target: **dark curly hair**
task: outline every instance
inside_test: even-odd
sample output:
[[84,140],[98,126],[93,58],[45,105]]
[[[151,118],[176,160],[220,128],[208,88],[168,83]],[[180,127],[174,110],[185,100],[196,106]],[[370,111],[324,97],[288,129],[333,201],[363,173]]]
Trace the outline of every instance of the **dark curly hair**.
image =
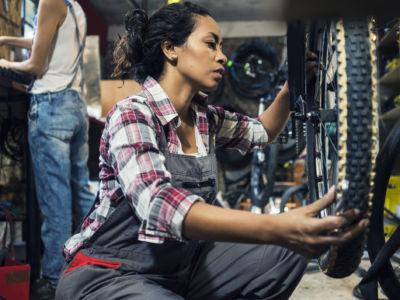
[[147,14],[141,9],[135,9],[128,11],[125,17],[125,27],[127,33],[116,42],[114,53],[114,60],[115,68],[112,77],[124,79],[132,75],[137,82],[142,83],[149,75],[157,80],[162,75],[164,64],[164,55],[162,51],[161,45],[164,41],[168,41],[177,46],[184,44],[196,25],[195,15],[210,16],[209,12],[201,6],[188,2],[165,5],[156,11],[148,18]]

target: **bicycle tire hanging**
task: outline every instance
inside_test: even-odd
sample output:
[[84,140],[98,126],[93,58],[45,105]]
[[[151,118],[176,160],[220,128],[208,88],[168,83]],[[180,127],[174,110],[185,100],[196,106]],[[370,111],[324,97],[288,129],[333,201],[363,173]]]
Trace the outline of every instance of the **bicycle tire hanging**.
[[278,66],[278,59],[274,49],[271,46],[264,42],[259,40],[253,40],[243,44],[232,54],[231,59],[228,63],[229,70],[229,74],[228,78],[233,89],[237,94],[243,97],[253,99],[257,99],[266,95],[273,86],[275,77],[275,73],[274,73]]

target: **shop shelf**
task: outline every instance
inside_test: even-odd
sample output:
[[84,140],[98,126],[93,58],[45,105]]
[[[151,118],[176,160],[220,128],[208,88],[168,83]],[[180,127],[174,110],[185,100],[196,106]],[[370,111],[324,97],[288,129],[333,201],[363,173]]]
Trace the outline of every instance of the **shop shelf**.
[[395,92],[400,92],[400,66],[397,66],[396,68],[382,76],[379,81],[379,84],[390,87]]
[[388,53],[394,53],[399,51],[399,41],[400,21],[398,21],[380,40],[378,44],[378,49],[383,52]]
[[396,107],[386,112],[380,116],[381,119],[386,122],[394,122],[398,120],[400,120],[400,107]]

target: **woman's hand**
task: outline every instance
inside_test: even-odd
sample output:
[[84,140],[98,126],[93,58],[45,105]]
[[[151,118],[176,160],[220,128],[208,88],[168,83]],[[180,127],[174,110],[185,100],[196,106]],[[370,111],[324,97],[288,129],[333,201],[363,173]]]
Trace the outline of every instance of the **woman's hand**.
[[4,59],[0,59],[0,67],[7,68],[9,68],[9,61]]
[[320,69],[324,69],[323,68],[322,64],[318,62],[318,56],[314,53],[308,50],[306,52],[306,76],[307,82],[314,78],[318,71],[318,65]]
[[333,186],[330,191],[321,199],[307,206],[291,210],[283,214],[277,216],[280,225],[278,226],[282,240],[277,243],[309,258],[317,257],[324,253],[328,249],[330,245],[338,245],[349,241],[365,230],[369,223],[366,219],[360,220],[357,224],[342,232],[338,231],[344,226],[353,222],[359,215],[359,210],[355,209],[349,210],[339,216],[328,216],[324,218],[317,218],[319,212],[328,206],[334,201],[335,195],[335,189]]

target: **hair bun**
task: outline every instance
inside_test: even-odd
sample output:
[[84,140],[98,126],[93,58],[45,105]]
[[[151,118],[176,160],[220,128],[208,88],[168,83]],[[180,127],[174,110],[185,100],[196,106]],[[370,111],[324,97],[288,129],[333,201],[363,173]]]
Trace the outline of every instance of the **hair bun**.
[[142,9],[132,9],[126,13],[124,23],[125,21],[125,26],[126,30],[129,35],[138,35],[142,37],[145,31],[146,27],[148,23],[148,17],[144,10]]

